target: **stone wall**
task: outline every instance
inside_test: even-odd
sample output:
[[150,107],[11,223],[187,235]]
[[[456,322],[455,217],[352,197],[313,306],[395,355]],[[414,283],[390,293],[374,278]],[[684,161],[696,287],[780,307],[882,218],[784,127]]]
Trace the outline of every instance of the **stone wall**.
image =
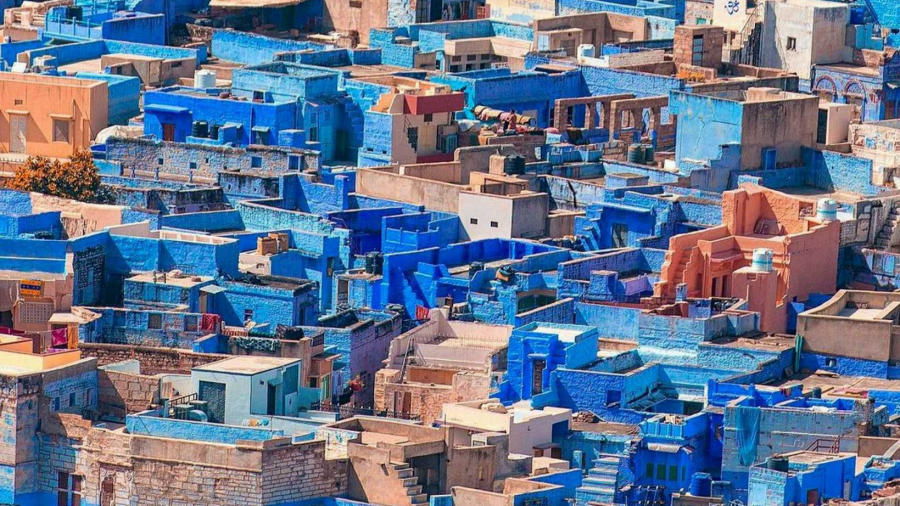
[[192,368],[209,363],[228,358],[228,355],[197,353],[185,350],[164,348],[157,348],[129,345],[88,343],[80,343],[80,348],[84,357],[96,357],[98,366],[102,366],[126,360],[135,359],[141,363],[142,372],[149,375],[164,373],[188,374]]
[[314,498],[344,495],[347,489],[347,460],[325,460],[325,440],[292,443],[290,438],[228,445],[133,435],[116,430],[90,426],[90,422],[73,415],[54,415],[49,418],[46,432],[40,433],[39,476],[36,481],[40,497],[54,500],[59,471],[82,477],[82,504],[140,504],[181,503],[190,504],[251,505],[292,503]]
[[262,467],[262,501],[266,504],[286,504],[314,497],[342,495],[348,488],[348,462],[344,460],[325,460],[325,441],[314,441],[274,449],[263,454]]
[[127,414],[147,410],[159,401],[159,377],[111,370],[98,369],[100,411],[104,414],[122,418]]
[[404,411],[402,398],[408,394],[410,398],[408,413],[421,417],[422,424],[429,425],[434,421],[440,419],[443,405],[449,403],[476,400],[488,397],[490,393],[490,376],[482,372],[460,371],[453,374],[451,385],[419,382],[407,383],[397,383],[401,371],[390,369],[382,369],[375,375],[375,410]]

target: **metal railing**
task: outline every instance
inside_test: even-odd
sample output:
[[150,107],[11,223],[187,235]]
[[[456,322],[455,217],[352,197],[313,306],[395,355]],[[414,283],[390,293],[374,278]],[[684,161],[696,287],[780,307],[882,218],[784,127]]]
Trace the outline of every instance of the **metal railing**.
[[373,408],[365,408],[343,405],[339,405],[316,403],[311,406],[311,409],[326,412],[337,413],[339,419],[349,418],[355,416],[373,416],[393,418],[416,421],[421,419],[419,415],[388,410],[377,410]]

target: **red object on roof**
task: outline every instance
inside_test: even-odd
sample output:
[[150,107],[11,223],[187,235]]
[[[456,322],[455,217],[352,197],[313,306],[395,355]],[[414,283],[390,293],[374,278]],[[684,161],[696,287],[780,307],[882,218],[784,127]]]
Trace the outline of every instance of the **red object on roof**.
[[464,94],[460,92],[434,95],[422,95],[404,94],[405,102],[404,113],[417,115],[459,111],[463,109],[465,104]]

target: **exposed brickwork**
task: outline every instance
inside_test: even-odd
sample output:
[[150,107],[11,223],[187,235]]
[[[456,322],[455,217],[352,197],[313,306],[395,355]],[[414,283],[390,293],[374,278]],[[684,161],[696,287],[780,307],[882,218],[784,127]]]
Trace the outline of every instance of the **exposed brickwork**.
[[119,417],[123,417],[127,414],[145,410],[158,403],[159,381],[157,377],[102,369],[98,371],[100,409],[103,414]]
[[106,365],[131,359],[138,359],[141,364],[142,372],[149,375],[165,373],[187,374],[194,367],[224,359],[227,355],[196,353],[185,350],[164,348],[157,348],[127,345],[91,343],[81,343],[80,348],[84,356],[98,358],[98,366]]
[[[676,27],[674,37],[673,57],[676,64],[694,65],[698,63],[703,67],[716,68],[722,63],[722,50],[724,42],[724,31],[722,27],[703,25],[688,26],[684,25]],[[694,60],[694,37],[703,37],[702,48],[702,55],[698,61]]]

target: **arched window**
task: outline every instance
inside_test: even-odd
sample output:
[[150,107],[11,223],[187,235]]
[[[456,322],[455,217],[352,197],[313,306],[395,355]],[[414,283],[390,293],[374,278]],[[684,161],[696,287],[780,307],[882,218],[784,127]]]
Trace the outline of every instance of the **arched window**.
[[858,119],[862,116],[862,111],[865,105],[866,99],[865,91],[862,85],[856,81],[852,81],[844,88],[844,96],[846,103],[854,105],[854,118]]
[[837,87],[834,81],[829,76],[823,76],[817,80],[814,89],[815,93],[823,100],[830,102],[836,101],[837,93]]

